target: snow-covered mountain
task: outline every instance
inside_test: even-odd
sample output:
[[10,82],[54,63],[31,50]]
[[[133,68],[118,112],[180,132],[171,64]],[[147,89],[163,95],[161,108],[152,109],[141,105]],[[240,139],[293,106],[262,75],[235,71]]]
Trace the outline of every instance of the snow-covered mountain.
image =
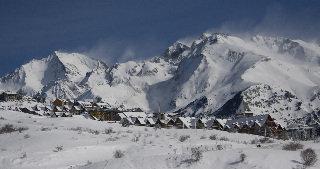
[[163,55],[142,61],[131,61],[114,65],[107,65],[102,62],[77,53],[71,53],[55,52],[48,57],[40,60],[33,60],[17,69],[13,72],[1,78],[0,89],[16,91],[22,89],[31,95],[39,92],[51,99],[58,97],[74,99],[87,99],[99,96],[114,106],[139,107],[147,111],[177,112],[190,115],[215,115],[224,116],[240,112],[247,112],[257,114],[272,113],[279,119],[286,119],[302,117],[311,112],[319,111],[320,95],[320,46],[315,43],[306,42],[301,40],[293,40],[285,38],[256,36],[249,39],[217,33],[213,34],[205,33],[190,45],[176,42],[165,51]]

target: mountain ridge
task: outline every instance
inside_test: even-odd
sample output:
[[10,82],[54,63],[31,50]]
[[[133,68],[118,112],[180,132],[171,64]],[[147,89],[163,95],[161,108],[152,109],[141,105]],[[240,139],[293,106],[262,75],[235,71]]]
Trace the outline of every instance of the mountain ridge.
[[[320,95],[320,49],[318,45],[300,40],[292,40],[287,38],[256,36],[247,39],[220,33],[209,34],[205,33],[188,46],[178,41],[168,48],[163,55],[140,61],[130,61],[113,65],[108,65],[101,61],[76,53],[55,52],[46,58],[38,60],[33,60],[0,79],[0,89],[17,91],[21,89],[26,91],[29,95],[40,93],[50,99],[57,97],[73,99],[89,99],[100,97],[114,106],[139,107],[149,112],[155,112],[159,110],[166,112],[177,112],[197,116],[203,115],[234,114],[240,112],[245,112],[257,114],[268,113],[273,113],[280,119],[289,119],[293,116],[304,116],[308,113],[319,111]],[[232,105],[232,99],[241,92],[240,104],[229,110],[223,110],[227,102]],[[251,91],[258,91],[258,95]],[[295,97],[288,99],[288,95]],[[265,100],[274,100],[269,103]],[[300,105],[298,111],[296,104]],[[198,106],[201,102],[204,106]]]

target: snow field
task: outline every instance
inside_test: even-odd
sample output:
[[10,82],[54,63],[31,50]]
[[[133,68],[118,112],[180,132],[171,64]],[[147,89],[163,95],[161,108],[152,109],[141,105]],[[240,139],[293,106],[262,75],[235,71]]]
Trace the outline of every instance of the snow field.
[[[0,111],[0,117],[4,117],[0,121],[0,128],[6,124],[11,124],[18,127],[28,127],[26,131],[0,134],[0,169],[66,169],[70,168],[93,169],[152,169],[183,168],[198,168],[205,169],[213,168],[222,169],[241,168],[245,169],[252,168],[266,169],[279,168],[283,169],[301,166],[300,151],[286,151],[282,150],[282,146],[286,141],[273,140],[273,143],[266,143],[258,148],[255,144],[251,144],[252,140],[257,140],[263,138],[258,136],[220,131],[216,130],[190,129],[156,129],[140,126],[122,127],[116,123],[108,123],[104,121],[97,121],[86,119],[81,116],[76,116],[69,118],[52,118],[33,116],[19,112],[11,111]],[[191,149],[197,147],[202,152],[202,156],[199,161],[188,164],[185,160],[192,158]],[[312,147],[320,155],[320,145],[312,142],[303,142],[305,148]],[[124,154],[123,158],[114,158],[113,154],[116,150],[121,150]],[[180,136],[191,136],[183,142],[179,141]],[[246,158],[241,163],[240,154],[246,154]],[[216,135],[217,140],[211,140],[210,135]],[[313,168],[320,167],[319,162]]]

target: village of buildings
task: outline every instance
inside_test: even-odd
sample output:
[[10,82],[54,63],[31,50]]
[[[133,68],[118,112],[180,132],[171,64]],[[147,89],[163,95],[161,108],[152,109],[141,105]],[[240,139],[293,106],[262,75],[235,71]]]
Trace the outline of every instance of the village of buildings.
[[289,127],[276,121],[270,114],[255,115],[251,114],[238,114],[232,117],[224,119],[213,117],[190,117],[182,116],[177,113],[163,113],[161,112],[147,113],[138,108],[126,109],[122,107],[113,107],[109,104],[98,99],[96,100],[87,100],[83,101],[63,99],[57,98],[49,103],[42,98],[24,96],[18,93],[10,92],[0,92],[0,110],[12,110],[39,116],[45,116],[51,118],[64,118],[71,117],[75,115],[81,115],[92,120],[105,121],[109,123],[119,123],[124,127],[133,126],[141,126],[152,127],[157,129],[164,128],[189,129],[202,129],[213,130],[211,129],[221,130],[234,133],[243,133],[275,138],[279,139],[308,140],[317,139],[320,135],[320,123],[316,122],[311,125],[301,125],[293,127]]

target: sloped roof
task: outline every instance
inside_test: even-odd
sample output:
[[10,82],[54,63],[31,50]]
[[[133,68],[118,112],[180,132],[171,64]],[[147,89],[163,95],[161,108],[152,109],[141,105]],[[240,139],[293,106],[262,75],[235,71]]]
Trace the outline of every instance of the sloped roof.
[[146,123],[147,121],[152,125],[154,125],[156,123],[156,119],[149,117],[145,119]]
[[68,110],[69,110],[73,107],[69,105],[68,105],[64,105],[64,108]]
[[59,111],[62,111],[62,108],[58,106],[54,107]]
[[215,119],[218,123],[224,127],[228,120],[226,119]]
[[191,128],[191,117],[179,117],[178,119],[182,121],[182,122],[187,128]]
[[75,110],[79,110],[78,111],[82,109],[78,106],[73,106]]
[[146,118],[142,118],[140,117],[135,119],[138,120],[140,124],[145,125],[146,124],[145,119]]
[[104,102],[100,103],[102,102],[98,103],[94,103],[101,108],[107,108],[105,107],[111,108],[110,104]]
[[250,127],[254,125],[256,123],[260,125],[261,126],[265,123],[269,116],[270,115],[266,114],[264,115],[260,115],[249,117],[245,117],[236,119],[228,120],[225,124],[225,125],[230,127],[237,126],[240,128],[242,128],[242,126],[247,125]]
[[136,118],[140,117],[143,118],[147,118],[147,114],[144,112],[123,112],[121,113],[125,115],[125,117],[138,117]]
[[92,105],[92,103],[91,102],[79,101],[78,102],[79,104],[84,107],[91,107]]

